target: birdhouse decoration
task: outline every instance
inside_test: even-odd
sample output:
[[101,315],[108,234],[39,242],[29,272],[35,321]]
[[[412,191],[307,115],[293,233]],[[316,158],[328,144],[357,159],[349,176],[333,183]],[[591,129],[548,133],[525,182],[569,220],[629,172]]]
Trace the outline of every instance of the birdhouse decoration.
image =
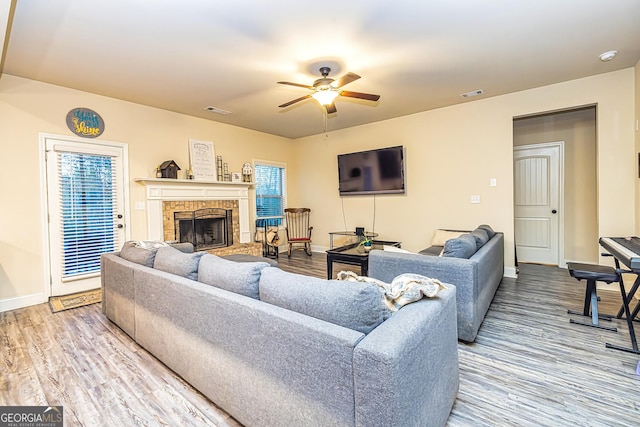
[[245,182],[252,182],[252,168],[249,162],[245,163],[244,164],[242,170],[242,181]]
[[177,179],[178,171],[182,169],[172,160],[167,160],[162,163],[159,168],[161,172],[161,177],[166,178]]

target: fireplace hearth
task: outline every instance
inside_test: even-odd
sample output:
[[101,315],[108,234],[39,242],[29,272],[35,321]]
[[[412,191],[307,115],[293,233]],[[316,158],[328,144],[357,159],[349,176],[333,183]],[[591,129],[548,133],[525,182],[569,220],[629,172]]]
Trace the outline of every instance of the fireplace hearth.
[[174,212],[175,240],[181,243],[188,242],[192,243],[197,251],[225,247],[233,245],[233,228],[232,209],[210,208],[205,208],[192,211],[184,211]]

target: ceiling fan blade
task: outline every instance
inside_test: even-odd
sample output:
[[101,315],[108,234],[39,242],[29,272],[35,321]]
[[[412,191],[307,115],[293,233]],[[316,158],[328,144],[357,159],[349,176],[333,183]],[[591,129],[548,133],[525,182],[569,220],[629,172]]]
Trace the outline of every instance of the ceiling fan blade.
[[334,102],[330,104],[325,106],[327,113],[328,114],[332,114],[337,112],[337,110]]
[[350,97],[372,101],[378,101],[380,97],[380,95],[370,94],[343,90],[340,94],[342,96]]
[[308,85],[290,82],[280,81],[279,80],[278,84],[281,84],[295,86],[304,88],[309,89],[314,89],[314,87]]
[[361,78],[362,77],[354,73],[349,72],[335,81],[333,85],[335,88],[339,88],[343,86],[356,80]]
[[287,107],[293,104],[301,101],[311,97],[311,95],[307,95],[300,97],[283,104],[278,106],[281,108]]

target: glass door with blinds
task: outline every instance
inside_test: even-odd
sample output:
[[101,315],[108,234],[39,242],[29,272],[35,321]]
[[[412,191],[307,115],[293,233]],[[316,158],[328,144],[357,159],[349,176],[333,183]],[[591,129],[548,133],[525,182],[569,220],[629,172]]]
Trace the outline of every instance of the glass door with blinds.
[[102,253],[117,251],[126,239],[125,197],[123,184],[125,147],[109,144],[89,143],[47,138],[46,145],[50,269],[51,275],[51,295],[65,295],[100,287],[100,257]]

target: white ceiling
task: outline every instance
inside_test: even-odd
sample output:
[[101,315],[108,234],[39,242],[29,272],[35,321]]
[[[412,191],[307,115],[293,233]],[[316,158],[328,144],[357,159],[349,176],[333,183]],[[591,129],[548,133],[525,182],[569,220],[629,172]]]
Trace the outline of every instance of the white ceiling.
[[[337,113],[328,116],[327,129],[331,131],[478,99],[462,99],[459,94],[481,88],[488,97],[635,66],[640,57],[640,0],[547,0],[525,1],[503,0],[359,0],[353,1],[247,0],[221,1],[212,0],[17,0],[5,54],[4,73],[59,85],[292,138],[323,133],[323,109],[311,98],[282,110],[277,106],[307,93],[306,89],[275,84],[282,80],[310,84],[319,76],[317,69],[323,65],[332,66],[334,79],[349,71],[363,76],[344,89],[382,95],[378,103],[341,97],[336,101]],[[612,48],[620,52],[612,62],[601,63],[597,55]],[[226,117],[205,111],[208,105],[233,112]]]

